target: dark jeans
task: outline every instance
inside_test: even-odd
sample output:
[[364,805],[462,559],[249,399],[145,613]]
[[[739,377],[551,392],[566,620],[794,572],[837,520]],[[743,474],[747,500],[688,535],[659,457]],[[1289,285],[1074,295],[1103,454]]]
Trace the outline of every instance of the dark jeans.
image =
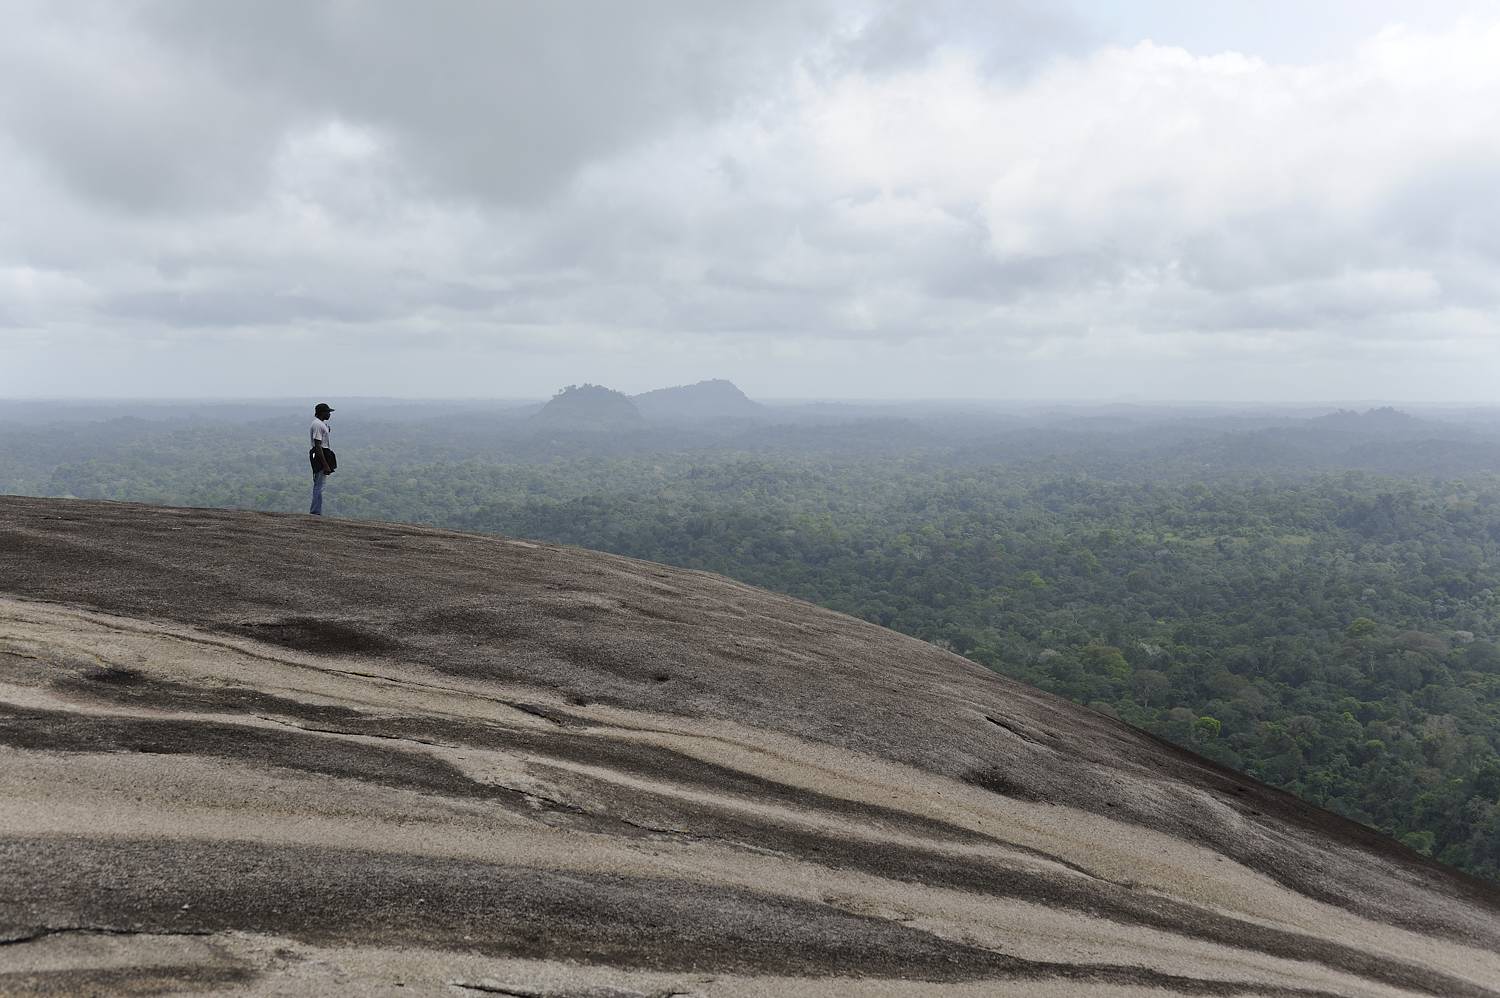
[[310,513],[314,515],[322,515],[324,485],[328,476],[323,471],[316,471],[314,474]]

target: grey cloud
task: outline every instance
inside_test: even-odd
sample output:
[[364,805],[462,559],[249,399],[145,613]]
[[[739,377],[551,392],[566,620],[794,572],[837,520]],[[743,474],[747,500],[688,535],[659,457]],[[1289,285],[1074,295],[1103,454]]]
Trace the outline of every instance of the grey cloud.
[[873,15],[841,46],[842,67],[879,75],[919,67],[937,50],[960,39],[974,46],[987,73],[1016,80],[1060,55],[1079,53],[1094,36],[1078,17],[1059,4],[1017,0],[904,0],[875,8]]
[[1361,252],[1360,244],[1348,239],[1346,233],[1330,226],[1316,205],[1296,205],[1253,214],[1237,213],[1209,227],[1185,234],[1169,258],[1178,260],[1184,278],[1197,288],[1216,293],[1230,293],[1252,287],[1280,284],[1298,276],[1327,275],[1354,264],[1352,255]]
[[1457,248],[1467,252],[1480,252],[1494,263],[1500,263],[1500,202],[1495,195],[1497,173],[1500,169],[1500,157],[1471,151],[1467,156],[1454,156],[1429,164],[1419,176],[1412,177],[1388,198],[1376,221],[1387,239],[1394,235],[1422,252],[1444,252]]
[[[421,274],[393,275],[392,281],[377,284],[354,275],[319,274],[316,293],[257,284],[243,279],[239,286],[165,289],[117,294],[106,297],[97,307],[102,315],[129,320],[147,320],[177,328],[274,326],[313,321],[354,324],[403,318],[431,310],[467,313],[500,313],[523,300],[514,290],[457,281],[432,280]],[[548,295],[533,294],[537,302],[558,293],[554,285]]]
[[1184,240],[1177,273],[1196,294],[1159,312],[1161,319],[1179,329],[1242,330],[1339,329],[1348,334],[1376,335],[1375,322],[1403,315],[1415,315],[1453,308],[1494,309],[1500,302],[1500,283],[1488,258],[1487,235],[1468,222],[1462,203],[1470,203],[1477,215],[1492,210],[1479,201],[1466,202],[1469,192],[1432,194],[1437,203],[1398,197],[1355,225],[1335,226],[1315,207],[1238,220]]
[[289,111],[333,117],[377,129],[435,196],[454,194],[510,203],[534,201],[552,194],[583,165],[687,121],[704,121],[727,111],[768,76],[778,75],[820,18],[819,7],[788,3],[746,5],[728,0],[665,0],[636,4],[606,2],[510,3],[452,0],[415,4],[387,0],[357,5],[328,0],[266,0],[251,4],[206,4],[193,0],[164,0],[144,8],[148,22],[180,52],[211,60],[236,85],[257,89]]
[[1201,301],[1175,312],[1163,307],[1157,314],[1174,328],[1200,332],[1262,332],[1324,330],[1348,331],[1350,324],[1392,316],[1393,311],[1387,303],[1376,300],[1360,302],[1328,294],[1319,288],[1293,287]]
[[407,170],[411,184],[431,196],[460,196],[518,204],[548,197],[585,164],[673,127],[723,114],[769,78],[780,76],[823,16],[820,7],[783,2],[749,5],[722,0],[642,3],[570,2],[535,4],[442,0],[425,3],[264,0],[245,4],[171,0],[25,7],[20,17],[46,44],[28,46],[25,30],[13,35],[0,85],[0,128],[9,131],[77,191],[119,208],[147,213],[231,208],[256,199],[282,141],[296,129],[335,119],[375,130]]
[[714,265],[705,271],[700,283],[707,288],[721,289],[733,294],[758,295],[772,295],[790,298],[816,299],[825,289],[790,280],[772,278],[745,270],[736,270]]
[[435,283],[425,288],[422,297],[427,305],[462,311],[482,312],[494,309],[508,300],[509,294],[503,290],[469,283],[448,281]]
[[[506,350],[507,372],[560,370],[569,356],[581,365],[733,357],[772,372],[787,353],[820,352],[838,375],[857,371],[848,356],[895,356],[925,337],[963,364],[1028,350],[1082,364],[1092,337],[1107,368],[1116,342],[1148,346],[1131,362],[1149,369],[1153,335],[1209,365],[1241,345],[1304,339],[1331,357],[1337,344],[1383,338],[1416,356],[1430,340],[1492,329],[1500,288],[1500,203],[1490,196],[1496,162],[1486,140],[1460,138],[1438,149],[1394,142],[1359,200],[1314,173],[1339,140],[1364,137],[1327,98],[1348,84],[1338,67],[1320,69],[1324,100],[1306,115],[1276,110],[1297,87],[1252,65],[1203,69],[1182,53],[1092,49],[1085,19],[1033,2],[744,4],[736,2],[544,3],[145,0],[141,2],[24,6],[0,44],[0,288],[0,314],[54,324],[75,342],[140,339],[289,346],[306,328],[379,361],[400,352]],[[1213,117],[1226,109],[1234,119],[1287,139],[1256,175],[1261,155]],[[1099,109],[1144,77],[1150,99],[1122,100],[1124,126]],[[882,383],[899,383],[907,371],[888,366]],[[1453,120],[1488,121],[1472,108]]]
[[[0,130],[70,188],[98,202],[131,211],[222,210],[253,201],[263,188],[266,166],[285,121],[280,113],[257,100],[253,91],[227,85],[211,67],[171,51],[127,18],[131,6],[85,3],[22,8],[32,15],[40,42],[17,30],[0,47]],[[23,17],[13,16],[10,27],[14,30]]]
[[1066,293],[1073,290],[1115,283],[1121,279],[1125,264],[1119,257],[1100,251],[1084,251],[997,259],[983,247],[971,247],[967,253],[950,257],[930,268],[923,284],[924,290],[935,297],[961,299],[991,303],[1009,303],[1029,294]]
[[348,299],[332,300],[304,294],[233,289],[215,289],[203,291],[159,291],[128,293],[111,296],[101,303],[99,310],[102,315],[131,320],[150,320],[167,326],[183,328],[255,326],[277,325],[313,319],[346,322],[368,321],[383,317],[383,309]]

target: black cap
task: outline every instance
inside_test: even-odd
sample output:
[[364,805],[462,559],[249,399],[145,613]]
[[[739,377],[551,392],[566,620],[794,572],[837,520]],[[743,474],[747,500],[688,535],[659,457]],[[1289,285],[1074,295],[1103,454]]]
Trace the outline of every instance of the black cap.
[[325,402],[320,402],[315,405],[315,414],[321,412],[327,412],[331,413],[335,410]]

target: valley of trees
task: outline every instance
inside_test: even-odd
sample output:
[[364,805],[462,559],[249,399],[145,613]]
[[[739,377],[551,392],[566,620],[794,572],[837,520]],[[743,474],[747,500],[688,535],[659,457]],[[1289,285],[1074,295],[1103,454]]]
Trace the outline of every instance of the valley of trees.
[[[333,430],[341,465],[327,492],[334,515],[401,520],[569,543],[711,571],[814,601],[944,646],[985,666],[1091,706],[1391,835],[1436,860],[1500,881],[1500,426],[1485,412],[1422,419],[1389,410],[1359,413],[1129,411],[975,412],[936,408],[747,410],[721,426],[629,421],[628,430],[547,425],[530,408],[342,405]],[[77,413],[38,433],[23,412],[0,410],[0,491],[290,511],[306,509],[305,418],[270,405],[196,415],[185,447],[182,417],[155,408]]]

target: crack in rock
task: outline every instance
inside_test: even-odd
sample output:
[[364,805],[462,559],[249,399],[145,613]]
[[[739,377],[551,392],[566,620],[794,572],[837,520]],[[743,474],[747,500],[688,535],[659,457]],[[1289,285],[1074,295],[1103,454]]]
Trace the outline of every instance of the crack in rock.
[[692,993],[674,989],[645,992],[609,986],[568,987],[562,990],[539,988],[482,980],[478,981],[451,981],[450,986],[460,989],[515,998],[687,998]]
[[1029,734],[1017,725],[985,713],[985,719],[995,726],[999,727],[1025,742],[1045,748],[1049,747],[1044,742]]
[[255,714],[254,718],[310,733],[317,733],[353,737],[361,737],[410,742],[432,747],[451,747],[435,741],[409,736],[394,735],[385,733],[356,731],[341,729],[310,727],[298,724],[267,715]]
[[26,935],[0,939],[0,946],[20,945],[56,935],[75,934],[89,934],[123,936],[180,937],[208,937],[216,933],[205,930],[165,930],[129,929],[106,926],[43,926]]

